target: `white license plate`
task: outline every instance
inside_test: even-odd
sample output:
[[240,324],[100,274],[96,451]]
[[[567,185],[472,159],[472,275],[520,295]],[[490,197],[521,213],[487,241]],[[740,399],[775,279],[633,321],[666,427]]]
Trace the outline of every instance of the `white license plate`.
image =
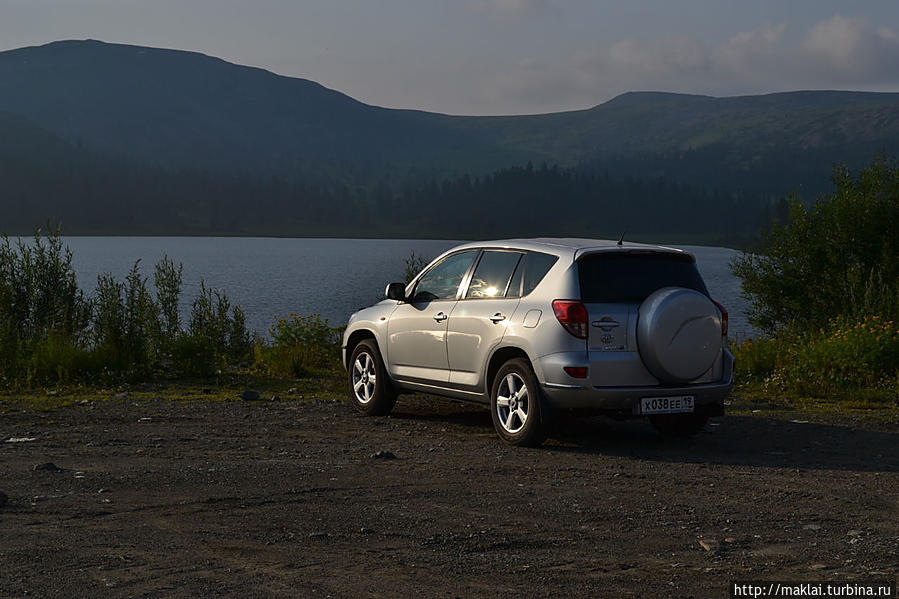
[[641,414],[660,414],[683,413],[690,413],[694,412],[694,396],[673,396],[671,397],[647,397],[641,398]]

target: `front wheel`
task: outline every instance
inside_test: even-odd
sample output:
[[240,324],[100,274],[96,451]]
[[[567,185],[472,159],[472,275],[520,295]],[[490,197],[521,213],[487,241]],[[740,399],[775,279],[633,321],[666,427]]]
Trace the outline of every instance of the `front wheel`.
[[363,340],[355,348],[351,355],[349,373],[349,381],[354,407],[363,414],[375,416],[388,414],[395,405],[397,395],[388,378],[376,344],[370,340]]
[[500,369],[493,383],[490,398],[492,420],[496,431],[501,438],[512,445],[521,446],[536,446],[541,444],[546,437],[546,427],[543,418],[544,407],[539,386],[529,364],[524,359],[518,358],[507,361]]

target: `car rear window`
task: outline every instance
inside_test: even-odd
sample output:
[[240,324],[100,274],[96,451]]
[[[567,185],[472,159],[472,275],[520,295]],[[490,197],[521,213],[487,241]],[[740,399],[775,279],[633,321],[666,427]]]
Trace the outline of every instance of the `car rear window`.
[[670,286],[692,289],[708,295],[706,287],[692,259],[685,255],[657,253],[640,253],[609,252],[588,255],[577,261],[582,302],[641,302],[658,289]]

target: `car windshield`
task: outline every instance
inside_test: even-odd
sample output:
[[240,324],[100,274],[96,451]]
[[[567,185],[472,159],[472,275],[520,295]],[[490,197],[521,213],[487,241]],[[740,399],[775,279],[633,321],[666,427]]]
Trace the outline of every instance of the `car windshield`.
[[577,261],[582,301],[587,302],[615,303],[622,302],[641,302],[658,289],[671,286],[692,289],[708,295],[706,287],[691,257],[683,254],[622,252],[591,253]]

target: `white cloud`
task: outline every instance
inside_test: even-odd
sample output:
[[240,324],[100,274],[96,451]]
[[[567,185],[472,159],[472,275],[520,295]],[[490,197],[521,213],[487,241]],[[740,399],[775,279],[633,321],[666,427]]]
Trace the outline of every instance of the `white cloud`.
[[831,18],[818,23],[812,27],[801,43],[801,50],[810,66],[823,73],[832,73],[842,81],[875,82],[885,77],[895,80],[899,74],[899,34],[885,27],[875,27],[868,20],[847,18],[840,15],[836,15]]
[[530,57],[496,80],[495,97],[521,102],[525,95],[534,105],[550,107],[554,100],[557,107],[560,98],[567,98],[571,108],[592,105],[626,91],[653,90],[720,95],[734,95],[805,89],[899,86],[899,33],[887,27],[875,25],[865,19],[851,19],[836,15],[815,24],[803,34],[797,35],[784,23],[773,24],[754,31],[741,32],[714,46],[705,45],[693,37],[670,37],[649,42],[625,39],[601,48],[583,49],[555,62]]

